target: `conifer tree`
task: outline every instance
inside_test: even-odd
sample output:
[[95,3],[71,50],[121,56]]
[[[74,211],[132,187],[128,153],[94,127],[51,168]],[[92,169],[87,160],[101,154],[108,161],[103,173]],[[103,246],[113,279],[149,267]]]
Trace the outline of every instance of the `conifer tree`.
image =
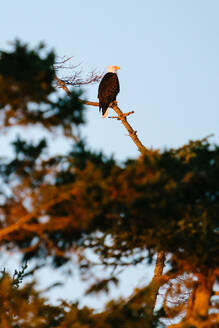
[[[72,86],[98,82],[99,76],[93,73],[85,80],[75,73],[70,80],[60,78],[57,71],[61,68],[53,51],[48,51],[43,44],[34,49],[16,40],[11,51],[0,51],[0,106],[1,130],[9,131],[15,127],[37,129],[35,141],[26,140],[22,134],[12,142],[14,158],[0,158],[1,193],[0,222],[0,250],[20,251],[23,262],[45,265],[52,263],[55,270],[72,260],[72,253],[77,253],[80,274],[89,277],[95,270],[95,265],[87,255],[88,248],[96,255],[103,268],[113,268],[112,274],[91,282],[86,293],[97,293],[109,289],[110,284],[118,284],[118,271],[122,268],[149,263],[157,258],[154,275],[150,284],[135,290],[129,298],[109,302],[100,314],[86,307],[81,309],[78,304],[64,302],[52,307],[36,288],[34,282],[25,284],[25,274],[30,276],[31,272],[25,273],[24,269],[16,271],[13,278],[3,269],[0,279],[0,327],[105,327],[196,327],[205,328],[218,326],[219,320],[216,286],[219,274],[218,218],[219,214],[219,146],[210,143],[209,138],[190,142],[181,148],[162,151],[146,149],[127,120],[129,113],[124,114],[115,103],[111,105],[141,153],[135,160],[128,160],[122,165],[100,152],[91,151],[84,141],[79,137],[78,131],[85,122],[84,111],[95,103],[83,100],[82,92]],[[49,151],[49,135],[57,136],[57,130],[71,145],[71,150],[64,155],[52,156]],[[154,308],[158,292],[162,301]],[[48,138],[40,137],[43,130],[47,131]],[[57,85],[64,89],[66,93],[61,93]],[[168,265],[163,273],[164,260]]]

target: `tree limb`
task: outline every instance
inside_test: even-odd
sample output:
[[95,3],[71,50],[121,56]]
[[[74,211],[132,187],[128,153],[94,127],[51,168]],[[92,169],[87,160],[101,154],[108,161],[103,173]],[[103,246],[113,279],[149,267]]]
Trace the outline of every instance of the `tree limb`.
[[151,314],[153,314],[155,307],[158,294],[160,286],[162,274],[163,274],[163,270],[165,263],[165,253],[162,251],[161,251],[157,253],[157,257],[155,266],[154,271],[154,276],[153,276],[151,284],[152,288],[151,301]]
[[119,107],[118,107],[116,102],[115,102],[110,105],[110,106],[117,114],[118,115],[118,119],[122,121],[121,122],[124,126],[128,132],[129,136],[131,137],[133,141],[136,145],[139,151],[139,152],[143,154],[146,150],[145,146],[142,144],[137,135],[137,131],[134,130],[128,122],[126,117],[127,115],[123,113]]
[[[161,278],[162,277],[165,260],[165,252],[161,251],[157,253],[157,258],[154,271],[154,275],[151,283],[153,287],[153,290],[150,309],[151,309],[151,316],[153,316],[153,313],[155,308],[157,297],[159,291]],[[124,114],[121,110],[117,105],[117,104],[116,100],[115,102],[111,103],[109,107],[111,107],[116,113],[118,115],[117,119],[120,120],[128,132],[129,136],[131,137],[133,141],[136,145],[140,153],[143,154],[147,151],[146,147],[142,144],[137,135],[137,131],[134,130],[128,122],[126,117],[130,114],[131,114],[131,112],[127,113]],[[65,82],[56,77],[56,80],[60,88],[61,87],[66,92],[68,96],[72,96],[70,92],[66,86]],[[82,103],[86,105],[92,106],[99,107],[99,103],[98,102],[94,102],[83,100],[81,100]]]
[[[100,81],[104,73],[100,73],[95,70],[90,71],[85,77],[82,77],[82,71],[80,68],[81,64],[80,63],[75,65],[70,64],[66,65],[67,62],[70,62],[73,57],[64,57],[60,59],[60,61],[55,63],[54,68],[55,71],[62,69],[63,70],[67,69],[68,70],[73,70],[73,73],[71,73],[71,76],[62,77],[60,80],[62,82],[66,85],[74,86],[79,86],[96,83]],[[61,87],[59,82],[57,80],[59,87]]]
[[[117,102],[114,102],[110,104],[110,107],[117,113],[119,121],[120,119],[122,123],[128,132],[129,136],[131,137],[133,141],[136,145],[139,151],[139,152],[143,153],[147,150],[146,149],[143,145],[139,139],[137,135],[137,131],[134,130],[128,122],[126,118],[126,117],[132,113],[133,112],[125,113],[125,115],[117,105]],[[60,88],[61,88],[65,91],[67,95],[71,97],[71,94],[64,81],[60,79],[56,76],[56,80]],[[98,102],[94,102],[83,100],[81,100],[82,103],[86,105],[92,106],[99,107],[99,103]]]

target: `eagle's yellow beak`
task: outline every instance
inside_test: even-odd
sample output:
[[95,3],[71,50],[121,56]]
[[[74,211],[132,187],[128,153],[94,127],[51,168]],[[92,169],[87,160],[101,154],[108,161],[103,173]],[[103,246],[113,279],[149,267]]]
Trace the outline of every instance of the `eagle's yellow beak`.
[[121,68],[119,66],[115,66],[116,70],[119,70]]

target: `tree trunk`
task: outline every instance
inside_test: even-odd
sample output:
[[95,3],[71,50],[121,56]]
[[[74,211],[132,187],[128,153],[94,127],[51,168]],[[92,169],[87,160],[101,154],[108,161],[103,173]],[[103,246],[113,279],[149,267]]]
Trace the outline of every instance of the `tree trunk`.
[[[154,271],[154,275],[151,284],[151,298],[149,307],[148,312],[150,317],[152,318],[153,316],[154,311],[156,303],[158,293],[160,286],[160,280],[162,276],[164,266],[165,258],[165,252],[161,251],[157,253],[157,258],[155,267]],[[146,150],[145,146],[143,145],[137,135],[137,131],[134,130],[128,122],[127,120],[127,116],[132,113],[133,112],[131,112],[124,114],[121,110],[117,105],[117,102],[113,102],[110,106],[116,112],[118,116],[117,119],[120,120],[126,129],[129,135],[132,139],[141,154],[144,154]],[[71,94],[63,81],[57,77],[56,78],[57,82],[60,88],[61,87],[65,91],[67,95],[71,97]],[[92,106],[98,107],[100,103],[96,102],[84,101],[82,100],[83,103]]]
[[189,299],[188,304],[186,316],[186,322],[187,322],[195,327],[208,327],[208,325],[206,325],[208,321],[211,294],[215,278],[214,275],[213,275],[209,273],[205,275],[201,274],[196,275],[198,279]]
[[149,316],[153,317],[153,315],[157,299],[157,296],[159,291],[161,278],[163,274],[163,270],[165,261],[165,253],[162,251],[161,251],[157,253],[157,257],[155,266],[154,270],[154,274],[153,278],[151,282],[151,294],[149,308]]

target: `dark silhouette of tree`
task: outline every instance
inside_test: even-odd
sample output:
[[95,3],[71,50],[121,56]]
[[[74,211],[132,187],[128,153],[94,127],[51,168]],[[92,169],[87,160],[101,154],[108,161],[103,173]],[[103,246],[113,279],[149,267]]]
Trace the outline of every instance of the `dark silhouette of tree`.
[[[22,134],[13,141],[14,157],[0,159],[1,192],[0,197],[0,244],[2,250],[20,251],[24,263],[35,263],[35,268],[26,273],[23,269],[17,271],[13,277],[3,270],[0,279],[0,317],[1,327],[110,327],[166,327],[217,327],[219,323],[217,296],[215,288],[219,274],[218,218],[219,214],[219,147],[210,143],[208,138],[190,142],[181,148],[162,151],[145,149],[127,120],[128,113],[123,113],[116,103],[110,104],[140,151],[140,156],[134,160],[128,160],[121,165],[101,152],[92,151],[78,135],[78,131],[85,122],[84,117],[85,105],[98,105],[84,99],[82,91],[74,86],[97,82],[101,76],[94,72],[84,79],[78,71],[69,78],[60,78],[57,70],[63,68],[65,58],[59,64],[53,51],[48,51],[43,44],[32,50],[26,45],[16,41],[11,51],[0,51],[0,113],[2,130],[8,131],[15,126],[34,128],[39,126],[55,137],[57,129],[71,143],[71,148],[65,155],[53,156],[49,153],[49,142],[37,132],[35,141],[26,140]],[[30,276],[35,269],[52,261],[55,270],[72,260],[72,254],[77,254],[80,272],[90,283],[87,293],[107,292],[112,284],[119,284],[118,271],[122,268],[150,263],[158,256],[152,283],[135,290],[129,298],[109,302],[101,313],[96,313],[91,309],[64,301],[56,306],[51,306],[40,291],[36,290],[34,282],[25,284],[25,275]],[[98,264],[107,269],[113,268],[110,275],[95,280],[91,279]],[[86,251],[91,250],[98,259],[98,263],[93,263]],[[157,294],[161,297],[160,304],[154,311]],[[165,254],[168,265],[163,273]],[[67,95],[58,88],[56,84],[64,89]]]

